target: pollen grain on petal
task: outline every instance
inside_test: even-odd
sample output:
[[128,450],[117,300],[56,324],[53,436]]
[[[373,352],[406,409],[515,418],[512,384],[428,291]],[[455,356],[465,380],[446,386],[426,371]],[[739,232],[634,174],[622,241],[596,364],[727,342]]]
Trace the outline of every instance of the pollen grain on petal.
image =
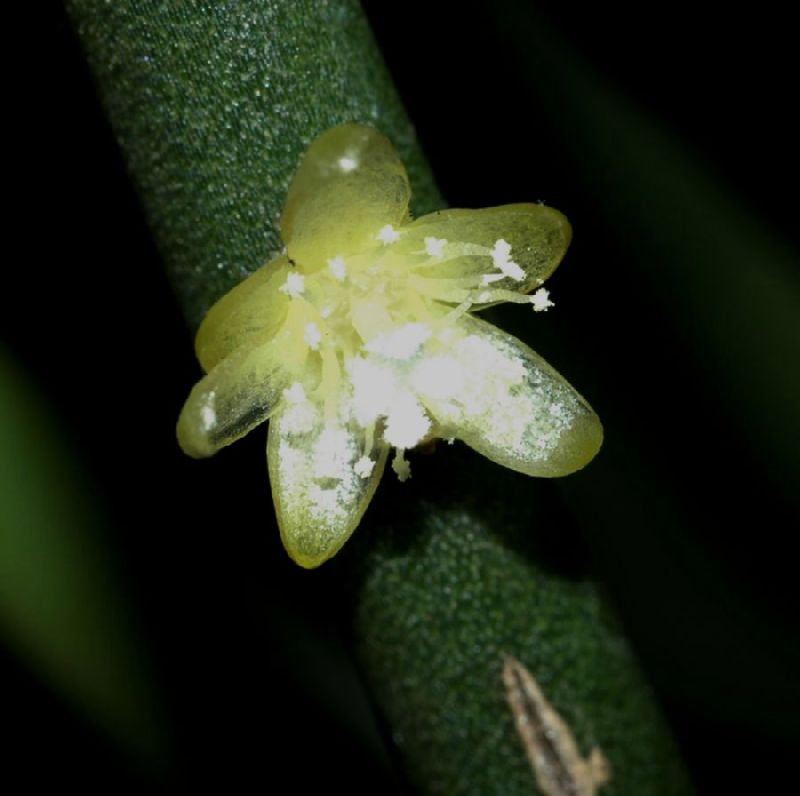
[[397,241],[400,239],[400,233],[396,230],[392,224],[387,224],[381,229],[376,237],[377,240],[381,241],[384,245],[388,245]]
[[304,293],[305,287],[305,277],[301,274],[294,272],[290,272],[285,283],[279,290],[292,298],[298,298]]
[[320,346],[322,335],[318,325],[316,323],[310,322],[306,324],[304,331],[304,340],[312,350],[318,350]]
[[547,311],[551,307],[556,306],[550,299],[550,294],[548,290],[544,288],[540,288],[530,296],[530,301],[535,312]]
[[376,463],[370,458],[364,454],[354,465],[354,471],[360,478],[364,479],[369,478],[373,471]]
[[398,327],[389,332],[379,334],[366,344],[365,350],[390,359],[401,360],[409,360],[417,353],[420,348],[432,335],[431,327],[423,323],[410,323]]
[[429,236],[424,238],[424,241],[426,253],[432,257],[442,257],[447,240]]
[[337,256],[328,260],[327,264],[331,273],[337,281],[342,282],[346,279],[347,273],[346,264],[344,258],[341,256]]

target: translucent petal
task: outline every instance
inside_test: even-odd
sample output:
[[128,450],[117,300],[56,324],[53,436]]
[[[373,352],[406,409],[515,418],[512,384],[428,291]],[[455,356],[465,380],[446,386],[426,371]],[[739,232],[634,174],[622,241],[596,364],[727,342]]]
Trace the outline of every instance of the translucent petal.
[[203,368],[207,373],[224,358],[240,347],[251,345],[257,339],[267,338],[277,330],[285,317],[288,300],[286,294],[280,292],[280,287],[285,284],[290,267],[287,256],[281,255],[255,272],[227,293],[211,307],[200,326],[195,339],[195,351]]
[[497,463],[533,476],[555,477],[568,474],[585,466],[598,451],[602,441],[602,427],[593,410],[571,385],[533,351],[516,338],[474,317],[465,316],[446,341],[432,340],[428,346],[428,355],[419,361],[411,376],[414,389],[441,427],[441,437],[454,436]]
[[182,410],[177,427],[178,442],[185,453],[196,458],[209,456],[240,438],[268,418],[277,406],[293,375],[286,367],[283,348],[273,340],[252,346],[243,346],[217,364],[193,389]]
[[335,419],[326,421],[323,407],[310,400],[294,404],[288,404],[271,419],[267,452],[271,487],[283,543],[290,557],[301,566],[311,568],[318,566],[338,552],[357,526],[373,495],[383,471],[388,450],[384,444],[375,444],[369,456],[365,456],[366,432],[354,423]]
[[[397,252],[420,253],[415,263],[418,274],[434,281],[471,277],[472,284],[478,284],[483,274],[501,277],[489,284],[493,287],[526,293],[540,285],[556,268],[565,254],[571,239],[571,228],[566,218],[557,210],[538,204],[514,204],[484,209],[455,209],[439,211],[422,217],[403,228],[402,238],[396,246]],[[503,270],[494,263],[505,260],[511,263],[507,270],[518,275],[518,279],[503,275]],[[506,258],[499,256],[505,248],[498,249],[498,244],[511,246]]]
[[281,220],[281,233],[290,256],[301,269],[314,270],[324,266],[328,259],[353,253],[358,253],[381,244],[376,238],[385,225],[398,225],[406,218],[410,192],[406,171],[390,141],[372,128],[356,124],[345,124],[327,131],[312,143],[304,157],[290,185],[286,204]]

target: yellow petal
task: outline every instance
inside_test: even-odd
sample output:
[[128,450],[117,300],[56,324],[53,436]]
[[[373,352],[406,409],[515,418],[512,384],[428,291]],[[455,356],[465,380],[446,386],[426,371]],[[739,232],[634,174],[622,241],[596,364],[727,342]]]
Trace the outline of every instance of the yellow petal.
[[240,347],[252,345],[256,339],[267,339],[276,332],[285,317],[288,299],[285,293],[280,292],[280,288],[286,281],[290,266],[286,255],[281,255],[259,269],[225,295],[211,307],[200,326],[195,339],[195,351],[204,370],[208,372],[224,358]]
[[196,458],[209,456],[240,438],[268,418],[275,409],[292,377],[283,360],[282,346],[271,340],[254,346],[243,346],[224,359],[196,384],[185,404],[178,421],[177,430],[178,441],[185,453]]
[[281,233],[290,256],[302,270],[313,270],[323,267],[330,258],[364,251],[381,244],[376,237],[386,225],[399,225],[406,217],[410,194],[406,170],[389,140],[371,127],[355,124],[344,124],[328,131],[317,138],[308,149],[290,185],[286,204],[281,220]]
[[271,418],[267,453],[271,487],[283,543],[290,557],[302,567],[315,568],[337,553],[353,532],[362,517],[382,475],[388,450],[385,445],[376,444],[369,455],[365,455],[366,432],[358,426],[335,419],[326,421],[322,405],[307,400],[288,404]]
[[415,263],[416,273],[433,281],[441,279],[444,285],[451,279],[465,280],[479,286],[483,275],[491,276],[490,287],[526,293],[538,286],[555,270],[565,254],[571,239],[571,228],[566,218],[556,210],[540,204],[514,204],[477,210],[461,209],[444,210],[424,216],[404,227],[402,237],[396,247],[398,252],[418,253]]
[[516,338],[477,318],[465,316],[446,343],[431,341],[428,346],[428,355],[419,362],[411,376],[415,390],[442,429],[441,436],[454,436],[497,463],[532,476],[554,477],[568,474],[585,466],[598,451],[602,441],[602,425],[593,410],[569,383],[532,350]]

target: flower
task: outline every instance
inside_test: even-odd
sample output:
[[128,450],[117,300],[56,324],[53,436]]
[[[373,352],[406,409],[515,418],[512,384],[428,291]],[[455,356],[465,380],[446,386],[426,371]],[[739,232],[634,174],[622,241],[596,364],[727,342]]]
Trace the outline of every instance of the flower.
[[403,481],[411,474],[404,451],[432,438],[459,439],[497,463],[529,475],[551,477],[571,473],[591,461],[603,440],[600,422],[585,400],[527,345],[471,314],[503,300],[530,305],[539,312],[553,305],[541,284],[562,259],[571,238],[570,225],[559,212],[539,204],[517,204],[478,210],[446,209],[411,221],[408,211],[410,189],[405,169],[389,140],[372,128],[348,123],[326,132],[312,143],[291,183],[280,226],[286,250],[233,289],[210,309],[196,336],[196,354],[207,375],[193,388],[177,423],[178,442],[189,456],[208,457],[270,418],[267,452],[272,491],[283,543],[291,557],[303,567],[316,567],[335,554],[356,528],[380,480],[391,448],[396,449],[391,467]]

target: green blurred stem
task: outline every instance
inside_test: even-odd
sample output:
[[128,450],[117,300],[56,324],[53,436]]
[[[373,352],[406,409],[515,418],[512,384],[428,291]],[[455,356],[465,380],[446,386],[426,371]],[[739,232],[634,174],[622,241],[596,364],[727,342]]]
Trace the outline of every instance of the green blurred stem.
[[[552,703],[572,728],[584,757],[597,744],[611,762],[614,777],[602,793],[642,796],[685,796],[691,789],[631,654],[584,572],[564,573],[558,562],[548,561],[548,545],[570,533],[550,487],[496,467],[474,455],[445,449],[415,471],[414,486],[385,485],[343,559],[354,567],[353,646],[366,681],[420,793],[525,795],[538,791],[505,699],[501,677],[502,657],[510,653],[530,669]],[[194,328],[212,302],[281,248],[275,226],[289,180],[306,145],[323,130],[349,119],[372,124],[390,136],[408,165],[414,193],[413,210],[422,214],[442,204],[359,6],[352,0],[250,0],[235,3],[71,0],[69,6],[156,239],[189,324]],[[344,569],[342,560],[327,566]]]

